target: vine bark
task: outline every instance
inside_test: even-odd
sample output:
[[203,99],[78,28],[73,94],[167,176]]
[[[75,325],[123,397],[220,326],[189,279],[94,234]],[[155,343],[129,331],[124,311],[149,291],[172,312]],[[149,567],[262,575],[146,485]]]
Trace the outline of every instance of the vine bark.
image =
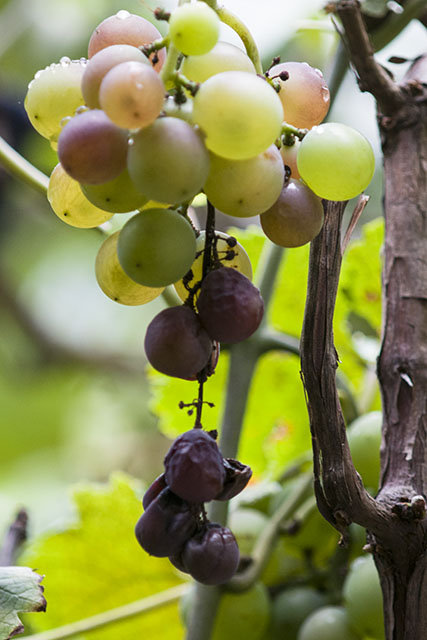
[[316,495],[320,511],[345,537],[348,524],[355,521],[368,529],[370,544],[380,576],[384,599],[386,640],[425,640],[427,625],[427,533],[426,506],[427,480],[427,188],[426,181],[427,157],[427,56],[416,61],[399,87],[375,61],[358,4],[355,0],[343,0],[336,5],[344,28],[346,44],[362,90],[369,90],[377,98],[379,123],[384,153],[385,190],[384,200],[386,227],[384,249],[383,293],[384,299],[382,348],[378,362],[378,374],[383,402],[383,441],[381,455],[382,469],[380,490],[375,500],[367,494],[352,463],[345,432],[345,426],[336,390],[335,376],[338,360],[333,343],[333,314],[341,261],[340,227],[344,205],[340,203],[325,203],[326,221],[322,232],[312,244],[307,301],[301,347],[302,375],[306,391],[312,436]]

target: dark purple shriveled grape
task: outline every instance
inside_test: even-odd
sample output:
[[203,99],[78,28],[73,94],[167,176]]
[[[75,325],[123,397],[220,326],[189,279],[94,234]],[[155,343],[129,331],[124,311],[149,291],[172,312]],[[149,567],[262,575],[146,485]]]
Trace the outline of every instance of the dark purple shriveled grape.
[[187,540],[189,540],[196,530],[198,521],[196,515],[190,505],[166,488],[151,502],[136,524],[135,531],[136,538],[143,549],[151,555],[161,557],[174,556],[180,552]]
[[145,493],[143,497],[142,504],[145,511],[153,500],[159,495],[161,491],[167,487],[165,478],[165,474],[163,473],[155,479]]
[[222,490],[225,477],[225,473],[222,456],[214,439],[206,432],[199,429],[192,429],[179,436],[172,445],[164,460],[166,481],[171,490],[186,501],[194,503],[202,503],[212,500]]
[[125,170],[126,166],[128,143],[127,132],[112,123],[102,110],[96,109],[86,111],[72,118],[63,128],[58,139],[58,157],[65,171],[74,179],[85,184],[99,184],[112,180]]
[[181,561],[188,572],[195,580],[207,585],[216,585],[225,583],[234,575],[238,567],[240,555],[238,546],[235,537],[229,529],[218,524],[210,523],[187,542],[181,555]]
[[241,463],[234,459],[228,458],[223,461],[226,474],[223,489],[214,499],[224,501],[229,500],[239,494],[246,486],[252,475],[252,471],[250,467]]
[[169,557],[169,560],[173,566],[183,573],[188,573],[186,567],[183,562],[182,557],[182,553],[180,553]]
[[182,378],[191,378],[204,368],[211,356],[212,350],[212,342],[199,320],[197,314],[188,306],[184,305],[166,309],[162,311],[152,320],[147,329],[145,340],[145,350],[147,358],[152,366],[159,371],[167,375]]
[[264,304],[259,291],[245,276],[234,269],[222,267],[209,273],[203,282],[197,304],[200,319],[202,324],[212,339],[227,343],[235,343],[246,339],[252,335],[258,327],[263,317]]

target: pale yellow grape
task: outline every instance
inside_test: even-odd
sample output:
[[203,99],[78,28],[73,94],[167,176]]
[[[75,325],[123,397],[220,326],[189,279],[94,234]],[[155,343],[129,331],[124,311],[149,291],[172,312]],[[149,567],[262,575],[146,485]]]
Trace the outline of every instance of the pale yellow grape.
[[220,27],[220,21],[218,16],[215,11],[206,4],[202,2],[188,3],[177,7],[172,13],[169,20],[169,36],[171,41],[177,49],[186,55],[201,55],[206,53],[211,50],[218,40]]
[[33,126],[39,134],[55,143],[61,131],[61,121],[68,116],[73,116],[77,108],[84,103],[81,87],[81,81],[85,69],[86,61],[72,61],[64,57],[58,64],[54,63],[42,70],[38,71],[29,85],[24,104],[28,116]]
[[232,159],[245,159],[253,157],[266,150],[280,134],[283,117],[282,104],[275,90],[262,78],[242,71],[227,71],[212,76],[202,84],[194,99],[193,118],[206,136],[205,143],[208,149],[220,156]]
[[106,47],[97,52],[87,63],[82,79],[82,92],[86,105],[91,108],[100,108],[99,95],[99,89],[102,81],[105,76],[112,68],[121,63],[127,61],[137,61],[149,66],[148,58],[135,46],[123,44],[119,44]]
[[165,287],[157,288],[144,286],[137,283],[127,276],[123,270],[118,260],[117,253],[117,244],[119,233],[118,231],[107,238],[101,246],[98,252],[95,263],[95,271],[97,282],[101,289],[110,299],[121,304],[132,306],[141,305],[149,302],[159,296]]
[[[253,274],[252,266],[248,255],[242,245],[237,242],[235,246],[231,247],[226,240],[231,237],[224,232],[214,231],[217,238],[217,248],[218,256],[223,265],[235,269],[244,275],[250,280],[252,280]],[[195,260],[191,266],[191,270],[193,274],[193,278],[186,283],[191,288],[202,279],[203,267],[203,251],[205,243],[205,231],[201,231],[196,241],[196,253],[202,252]],[[174,284],[175,290],[180,298],[185,301],[189,293],[182,279]],[[226,259],[227,254],[231,251],[235,254],[231,259]]]
[[322,73],[319,69],[313,68],[305,62],[284,62],[272,67],[269,72],[270,79],[284,71],[289,73],[289,79],[283,80],[276,78],[281,87],[278,95],[283,105],[284,119],[287,123],[300,128],[311,128],[323,121],[328,111],[330,100],[330,94]]
[[81,228],[94,228],[110,219],[113,215],[111,212],[105,211],[92,204],[82,193],[79,183],[69,176],[59,163],[54,169],[50,177],[47,194],[48,200],[55,214],[66,223],[71,226]]
[[267,150],[252,158],[245,160],[231,160],[211,154],[211,165],[207,181],[204,187],[204,191],[209,201],[217,208],[228,215],[240,217],[249,217],[261,214],[274,204],[281,192],[284,180],[284,165],[279,151],[275,145],[271,145]]
[[118,177],[105,183],[88,185],[86,184],[81,184],[81,188],[86,198],[96,206],[108,211],[115,213],[124,213],[133,211],[147,205],[148,201],[146,197],[137,190],[129,175],[126,168]]
[[338,201],[348,200],[360,194],[369,184],[373,176],[375,165],[375,159],[371,145],[363,135],[356,130],[346,125],[339,123],[325,123],[311,129],[302,141],[298,151],[297,160],[298,169],[301,177],[313,192],[321,198]]
[[145,64],[134,61],[127,61],[117,65],[108,72],[102,80],[99,92],[99,100],[102,108],[111,120],[120,127],[130,129],[137,129],[150,125],[159,115],[164,103],[165,89],[163,82],[155,70]]
[[181,67],[182,73],[190,80],[201,83],[217,73],[228,71],[243,71],[254,74],[256,73],[255,68],[250,58],[238,47],[230,43],[219,41],[209,52],[203,55],[191,56],[185,57]]

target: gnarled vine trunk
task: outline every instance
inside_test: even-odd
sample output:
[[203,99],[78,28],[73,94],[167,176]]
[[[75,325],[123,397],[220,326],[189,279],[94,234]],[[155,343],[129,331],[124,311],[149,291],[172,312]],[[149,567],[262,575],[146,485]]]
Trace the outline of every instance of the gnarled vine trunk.
[[426,507],[427,481],[427,112],[427,56],[414,64],[401,87],[393,83],[373,59],[357,3],[352,0],[338,2],[338,12],[343,22],[354,64],[359,73],[361,87],[372,92],[377,99],[384,154],[386,228],[384,250],[383,291],[383,333],[378,373],[383,401],[383,430],[381,486],[375,501],[366,493],[351,460],[335,383],[336,355],[333,343],[332,319],[341,261],[340,228],[343,206],[339,203],[326,203],[326,224],[317,239],[312,243],[307,301],[301,348],[302,372],[307,398],[313,443],[316,496],[321,513],[345,536],[348,523],[356,522],[367,528],[383,591],[386,635],[387,640],[427,640],[427,530]]

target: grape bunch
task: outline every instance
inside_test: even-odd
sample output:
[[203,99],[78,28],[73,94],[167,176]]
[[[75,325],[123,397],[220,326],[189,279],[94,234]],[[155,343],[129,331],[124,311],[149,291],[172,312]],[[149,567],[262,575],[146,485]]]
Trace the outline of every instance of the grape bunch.
[[213,500],[228,500],[242,491],[251,477],[251,469],[235,460],[223,458],[215,441],[216,432],[207,432],[200,429],[191,429],[177,438],[172,445],[164,460],[165,472],[155,480],[146,492],[143,499],[144,512],[136,524],[135,531],[138,542],[147,553],[159,557],[168,557],[174,566],[204,584],[221,584],[229,580],[237,570],[239,562],[239,549],[235,538],[229,528],[208,521],[203,503]]
[[[256,53],[219,40],[220,15],[203,1],[197,0],[178,5],[171,13],[156,9],[156,17],[169,23],[165,37],[146,19],[123,9],[99,23],[89,39],[87,58],[72,60],[65,57],[37,73],[29,85],[25,105],[31,123],[58,153],[58,163],[51,174],[47,195],[53,211],[63,222],[78,228],[100,227],[107,235],[95,259],[96,280],[104,293],[114,301],[126,305],[145,305],[172,284],[182,304],[162,310],[148,325],[144,343],[147,360],[162,374],[199,382],[196,428],[176,440],[165,460],[166,473],[149,488],[144,501],[145,511],[136,528],[138,540],[150,554],[170,557],[175,565],[202,582],[225,582],[237,569],[238,549],[230,531],[208,521],[202,504],[214,499],[230,499],[249,479],[248,468],[233,460],[223,460],[213,437],[201,429],[202,386],[215,369],[221,343],[233,344],[250,338],[261,324],[264,306],[260,291],[251,283],[252,268],[245,250],[233,237],[215,230],[215,208],[230,216],[249,218],[259,216],[260,226],[271,241],[282,247],[298,247],[314,239],[323,226],[323,199],[346,200],[360,193],[372,179],[374,162],[371,146],[358,131],[338,123],[321,124],[329,109],[329,91],[321,72],[305,63],[275,61],[263,74]],[[206,230],[196,229],[189,215],[189,206],[200,195],[208,201]],[[112,231],[109,221],[115,214],[123,216],[119,231]]]

